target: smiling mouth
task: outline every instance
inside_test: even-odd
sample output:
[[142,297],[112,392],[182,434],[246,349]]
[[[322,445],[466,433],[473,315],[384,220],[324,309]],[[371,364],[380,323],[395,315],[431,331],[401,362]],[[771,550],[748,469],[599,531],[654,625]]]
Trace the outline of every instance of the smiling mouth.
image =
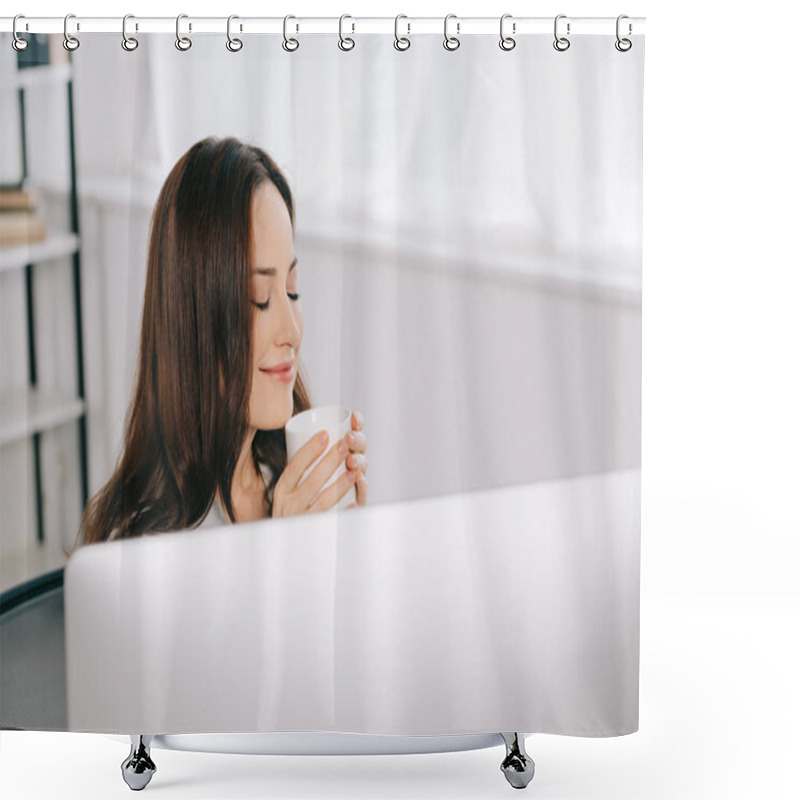
[[285,382],[289,382],[293,379],[295,372],[294,364],[290,364],[288,367],[277,369],[260,369],[260,372],[274,379]]

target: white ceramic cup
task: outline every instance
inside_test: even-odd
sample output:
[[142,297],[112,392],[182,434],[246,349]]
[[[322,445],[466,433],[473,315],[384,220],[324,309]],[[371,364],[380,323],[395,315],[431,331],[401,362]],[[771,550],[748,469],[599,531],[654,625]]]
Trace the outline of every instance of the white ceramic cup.
[[[328,434],[328,443],[324,452],[310,465],[301,478],[301,483],[319,462],[351,429],[350,419],[351,413],[350,409],[341,405],[330,405],[309,409],[293,416],[287,423],[285,427],[287,454],[289,460],[314,436],[324,429]],[[356,501],[355,483],[334,508],[345,507]],[[345,459],[321,489],[320,493],[335,482],[347,469]]]

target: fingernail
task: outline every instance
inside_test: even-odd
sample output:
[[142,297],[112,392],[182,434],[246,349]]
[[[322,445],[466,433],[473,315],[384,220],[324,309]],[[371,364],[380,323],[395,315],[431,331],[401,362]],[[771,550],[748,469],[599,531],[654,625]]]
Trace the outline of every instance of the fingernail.
[[340,453],[345,453],[348,449],[346,440],[342,440],[339,445],[338,449]]
[[355,436],[352,432],[347,434],[347,439],[350,444],[351,445],[355,445]]
[[328,439],[328,435],[326,431],[322,431],[319,435],[318,438],[321,444],[325,445],[326,444],[327,444]]

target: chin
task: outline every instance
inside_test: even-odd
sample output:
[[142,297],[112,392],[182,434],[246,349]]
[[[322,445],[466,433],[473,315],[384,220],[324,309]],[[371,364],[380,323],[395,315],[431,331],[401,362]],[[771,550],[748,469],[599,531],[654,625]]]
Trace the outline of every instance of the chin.
[[279,430],[284,428],[292,416],[293,408],[293,404],[291,401],[283,413],[279,412],[273,407],[268,414],[260,415],[256,418],[256,423],[254,427],[263,430]]

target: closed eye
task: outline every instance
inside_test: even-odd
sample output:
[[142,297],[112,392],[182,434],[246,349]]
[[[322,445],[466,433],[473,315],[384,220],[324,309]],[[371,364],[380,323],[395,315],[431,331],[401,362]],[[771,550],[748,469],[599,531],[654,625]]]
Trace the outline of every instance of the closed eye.
[[[260,310],[266,310],[269,305],[269,298],[266,302],[262,303],[258,303],[254,301],[254,305]],[[300,293],[287,293],[290,299],[295,302],[300,299]]]

